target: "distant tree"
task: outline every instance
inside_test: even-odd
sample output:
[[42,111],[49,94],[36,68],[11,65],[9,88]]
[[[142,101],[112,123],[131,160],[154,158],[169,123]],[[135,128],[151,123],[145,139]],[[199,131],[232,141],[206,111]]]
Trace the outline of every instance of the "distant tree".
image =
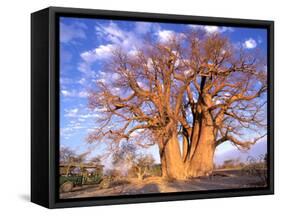
[[80,154],[76,154],[73,150],[68,147],[61,147],[60,150],[60,164],[66,167],[66,174],[64,175],[69,175],[71,168],[79,168],[81,174],[82,173],[85,171],[84,168],[84,164],[86,161],[86,159],[90,152],[88,151],[85,152]]
[[233,159],[227,159],[229,160],[225,160],[222,166],[222,168],[234,168],[236,165],[236,161]]
[[115,168],[116,169],[120,171],[120,174],[126,175],[131,174],[136,175],[141,181],[145,175],[146,175],[148,170],[154,165],[154,158],[149,154],[143,154],[137,153],[137,150],[135,146],[131,144],[125,143],[126,144],[122,144],[118,151],[117,151],[113,154],[113,158],[112,162]]
[[155,161],[152,155],[139,155],[134,161],[132,168],[135,172],[139,180],[143,180],[143,178],[147,175],[149,170],[153,167]]
[[60,163],[67,163],[75,157],[75,152],[68,147],[61,146],[63,147],[60,148]]
[[132,166],[137,156],[136,148],[135,146],[128,143],[124,143],[113,153],[112,158],[112,164],[113,164],[115,169],[119,170],[121,175],[127,175],[128,173],[128,171]]
[[66,147],[62,146],[60,149],[60,164],[64,165],[66,170],[65,171],[65,175],[68,176],[70,172],[71,167],[73,164],[75,160],[76,156],[74,151],[68,147]]

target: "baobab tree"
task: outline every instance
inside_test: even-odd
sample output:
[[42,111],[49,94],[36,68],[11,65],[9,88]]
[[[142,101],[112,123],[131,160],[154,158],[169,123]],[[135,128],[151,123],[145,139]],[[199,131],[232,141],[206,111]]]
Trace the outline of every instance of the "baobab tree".
[[213,158],[215,150],[220,144],[228,141],[240,149],[247,149],[253,144],[266,135],[265,129],[266,117],[266,91],[267,87],[266,64],[265,60],[259,55],[257,50],[248,50],[231,43],[229,39],[218,33],[209,34],[200,31],[176,34],[164,42],[152,38],[144,40],[141,48],[129,53],[119,48],[113,49],[111,59],[105,63],[104,68],[105,73],[109,73],[113,79],[98,81],[89,96],[89,107],[93,109],[104,109],[98,122],[100,128],[89,134],[88,139],[90,143],[103,139],[107,141],[111,150],[118,147],[123,140],[146,147],[154,144],[158,145],[163,177],[182,179],[210,174],[213,169]]

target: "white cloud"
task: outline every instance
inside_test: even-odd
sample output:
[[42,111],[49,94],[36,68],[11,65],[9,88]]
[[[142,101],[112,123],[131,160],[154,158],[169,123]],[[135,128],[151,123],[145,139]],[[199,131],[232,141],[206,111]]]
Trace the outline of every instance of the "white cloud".
[[121,89],[118,87],[114,87],[112,90],[112,91],[116,96],[116,94],[120,94],[121,93]]
[[71,137],[73,130],[73,128],[71,127],[63,127],[65,128],[60,128],[60,136],[61,136],[65,139],[69,139]]
[[185,76],[189,76],[192,75],[192,70],[190,69],[186,70],[185,69],[184,74]]
[[136,57],[139,53],[139,51],[135,49],[133,49],[129,51],[128,54],[130,57]]
[[114,47],[113,45],[109,44],[105,45],[101,45],[97,48],[95,50],[96,56],[100,58],[106,58],[111,54]]
[[147,65],[148,69],[152,71],[154,68],[153,62],[151,58],[148,58],[147,63]]
[[103,78],[97,80],[94,82],[105,84],[106,82],[107,81]]
[[233,28],[229,27],[220,27],[219,30],[221,33],[226,32],[232,32],[235,30]]
[[73,126],[73,129],[77,129],[75,130],[79,129],[83,129],[85,127],[78,125],[77,126]]
[[215,103],[216,105],[223,104],[223,100],[218,99],[214,101],[216,102]]
[[66,90],[62,90],[61,93],[63,96],[66,96],[70,93]]
[[67,127],[65,128],[60,128],[60,131],[63,133],[68,132],[74,130],[71,128]]
[[65,90],[61,90],[61,94],[66,97],[73,97],[74,96],[74,92],[72,91]]
[[111,79],[116,80],[118,80],[120,77],[121,76],[117,73],[112,73],[111,75]]
[[78,97],[83,98],[87,98],[89,94],[87,91],[81,91],[78,93]]
[[140,34],[144,34],[148,33],[151,29],[152,25],[152,23],[146,22],[136,22],[135,27],[135,31]]
[[176,33],[170,30],[160,30],[157,32],[158,40],[163,43],[164,43],[170,40],[175,34]]
[[140,129],[133,131],[130,136],[133,137],[137,137],[141,136],[144,131],[144,129]]
[[92,72],[91,67],[91,65],[84,61],[82,63],[81,61],[78,65],[77,69],[81,72],[86,74],[90,74]]
[[118,25],[112,22],[110,22],[109,25],[105,26],[106,25],[100,25],[96,27],[96,30],[99,37],[100,35],[100,37],[110,41],[114,43],[119,43],[123,40],[126,39],[126,33],[119,28]]
[[70,25],[64,24],[65,23],[60,23],[60,40],[62,43],[66,43],[71,42],[75,39],[82,39],[86,38],[86,35],[84,30],[87,29],[87,25],[86,27],[85,24],[77,22]]
[[73,84],[75,82],[71,79],[66,77],[60,77],[60,84],[63,85]]
[[81,118],[78,118],[78,121],[81,122],[85,122],[85,119]]
[[[79,55],[82,59],[82,63],[81,61],[78,66],[78,70],[84,73],[88,73],[91,72],[91,66],[95,61],[100,60],[104,60],[111,57],[113,50],[120,47],[126,52],[133,56],[137,53],[136,49],[142,45],[139,35],[144,33],[149,30],[150,26],[149,23],[142,22],[138,22],[135,27],[135,28],[130,31],[125,30],[120,28],[116,23],[111,22],[107,25],[103,24],[95,27],[98,37],[103,43],[93,49],[84,52]],[[135,33],[140,33],[138,34]]]
[[91,71],[91,64],[96,61],[99,60],[104,60],[108,58],[112,55],[112,51],[118,47],[122,47],[125,50],[129,51],[136,48],[133,46],[137,41],[135,38],[135,34],[132,32],[125,31],[120,29],[117,24],[111,22],[107,25],[100,25],[96,26],[96,28],[97,36],[102,40],[106,41],[106,43],[102,44],[95,48],[91,50],[86,51],[80,54],[81,57],[83,61],[78,65],[78,70],[82,72],[87,73]]
[[83,90],[81,91],[77,91],[73,90],[71,91],[64,89],[65,90],[61,90],[61,94],[65,97],[75,97],[84,98],[88,97],[88,92]]
[[63,110],[63,114],[66,120],[66,121],[62,128],[60,128],[60,132],[61,136],[64,140],[67,140],[74,136],[78,134],[82,134],[86,135],[88,133],[87,129],[89,128],[93,128],[94,123],[96,119],[100,117],[102,111],[105,111],[105,108],[101,107],[98,109],[92,110],[88,108],[85,104],[81,106],[82,105],[78,104],[77,107],[72,107],[66,108]]
[[102,107],[100,108],[96,108],[92,111],[97,112],[106,112],[107,110],[107,108],[106,107]]
[[209,34],[218,33],[222,33],[228,31],[232,32],[233,30],[233,28],[229,27],[221,27],[217,26],[203,25],[187,25],[192,29],[200,29],[204,31]]
[[107,26],[105,25],[100,25],[96,27],[97,34],[100,39],[105,40],[108,44],[104,46],[112,45],[111,46],[115,47],[120,47],[127,51],[131,50],[132,49],[139,43],[139,39],[137,35],[136,36],[136,31],[132,30],[133,31],[127,31],[123,29],[120,29],[118,25],[116,23],[110,22]]
[[84,77],[82,78],[77,82],[81,85],[84,85],[86,83],[86,79]]
[[[106,44],[108,45],[101,45],[98,47],[92,50],[83,52],[81,55],[80,55],[83,60],[88,63],[91,63],[97,60],[105,59],[111,56],[112,52],[113,48],[114,50],[114,45],[110,44]],[[80,65],[80,67],[78,68],[81,72],[81,68],[83,73],[84,69],[89,67],[89,65]],[[84,67],[81,67],[82,66]]]
[[217,26],[206,26],[203,28],[207,31],[206,32],[210,33],[214,33],[219,31],[219,27]]
[[243,44],[243,47],[247,49],[252,49],[256,47],[257,46],[257,42],[252,38],[248,38],[250,39],[245,40]]
[[64,110],[65,114],[65,117],[76,117],[78,113],[79,109],[78,108],[74,108],[72,109],[66,109]]
[[226,97],[230,97],[232,95],[228,92],[225,92],[224,95]]
[[98,71],[95,76],[92,80],[93,83],[97,83],[106,84],[110,83],[111,81],[115,81],[119,79],[120,77],[121,76],[117,73],[113,72],[108,72]]
[[87,132],[92,133],[96,132],[98,129],[99,128],[87,128]]
[[100,116],[99,114],[93,113],[90,113],[86,114],[82,114],[78,116],[81,118],[87,119],[90,118],[96,118]]

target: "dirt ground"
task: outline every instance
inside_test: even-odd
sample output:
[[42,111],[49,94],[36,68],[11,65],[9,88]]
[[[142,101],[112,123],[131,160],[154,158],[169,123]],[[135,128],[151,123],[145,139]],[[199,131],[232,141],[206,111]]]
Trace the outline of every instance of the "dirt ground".
[[119,184],[106,189],[100,189],[98,185],[87,185],[79,187],[75,187],[71,192],[61,193],[60,198],[64,199],[73,198],[92,197],[103,196],[126,195],[137,194],[160,193],[178,192],[187,191],[213,190],[224,189],[246,188],[253,187],[261,187],[266,186],[260,176],[255,176],[241,175],[236,171],[221,171],[217,172],[214,172],[212,176],[193,179],[190,179],[186,181],[169,181],[165,180],[160,177],[148,177],[141,181],[136,179],[128,179],[128,183],[124,184]]

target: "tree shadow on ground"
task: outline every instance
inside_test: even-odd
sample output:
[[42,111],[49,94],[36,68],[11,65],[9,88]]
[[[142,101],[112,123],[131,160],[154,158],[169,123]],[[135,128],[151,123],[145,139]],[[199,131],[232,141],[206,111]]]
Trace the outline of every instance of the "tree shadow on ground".
[[196,191],[208,190],[229,189],[251,187],[260,186],[256,183],[261,180],[254,176],[244,176],[222,175],[215,175],[213,176],[190,179],[185,181],[169,181],[157,178],[158,179],[146,179],[143,181],[137,181],[124,184],[120,182],[111,185],[111,187],[102,189],[97,186],[92,186],[77,188],[71,192],[67,193],[62,193],[61,198],[65,199],[69,198],[86,197],[110,196],[127,195],[145,194],[156,193],[162,193]]
[[142,194],[149,193],[159,193],[160,191],[159,186],[157,184],[153,183],[148,183],[150,184],[147,184],[138,189],[137,189],[131,192]]
[[258,186],[260,181],[257,177],[253,176],[247,176],[225,175],[218,175],[220,176],[215,175],[217,176],[205,177],[198,178],[187,180],[189,181],[171,181],[166,183],[166,188],[167,188],[171,191],[188,191],[207,190],[228,189],[239,188],[252,187],[252,185],[254,185]]

